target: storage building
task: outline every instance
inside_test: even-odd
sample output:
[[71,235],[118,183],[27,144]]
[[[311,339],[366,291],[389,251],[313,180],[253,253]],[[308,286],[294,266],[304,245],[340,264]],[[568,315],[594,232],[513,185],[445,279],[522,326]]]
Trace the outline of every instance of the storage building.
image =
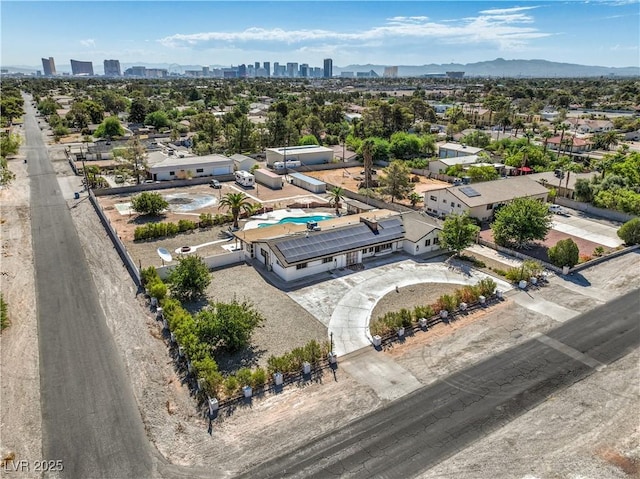
[[299,146],[275,148],[270,148],[266,149],[266,155],[267,165],[271,167],[277,162],[292,161],[300,161],[302,165],[310,165],[330,163],[333,159],[333,150],[322,146],[312,145]]
[[211,155],[182,158],[174,156],[170,156],[164,160],[149,167],[149,173],[154,181],[185,179],[196,177],[227,175],[233,174],[234,168],[234,164],[233,160],[222,155],[215,154]]
[[272,189],[282,189],[283,184],[283,178],[279,175],[268,170],[264,169],[258,169],[254,171],[255,181],[258,183],[268,187]]
[[326,183],[312,177],[296,172],[297,173],[290,173],[289,176],[291,179],[291,183],[306,190],[310,191],[314,193],[326,193]]

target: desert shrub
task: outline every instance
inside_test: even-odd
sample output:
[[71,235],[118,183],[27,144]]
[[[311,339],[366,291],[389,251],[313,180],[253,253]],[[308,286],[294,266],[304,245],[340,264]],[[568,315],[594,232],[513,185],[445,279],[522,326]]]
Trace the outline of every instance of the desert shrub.
[[580,256],[579,254],[579,261],[577,261],[581,264],[589,261],[593,258],[590,256],[585,254],[581,254]]
[[604,255],[605,251],[604,247],[603,246],[599,246],[595,248],[592,254],[592,256],[596,257],[600,257]]
[[494,292],[496,288],[497,284],[493,279],[489,278],[484,278],[478,282],[477,287],[480,294],[481,295],[486,297],[491,296]]
[[311,340],[304,347],[306,355],[306,360],[312,364],[316,364],[321,359],[322,355],[322,349],[319,343],[315,340]]
[[444,310],[451,312],[455,311],[459,304],[459,302],[455,295],[443,294],[438,299],[435,304],[435,308],[437,311]]
[[250,369],[245,367],[238,370],[235,376],[241,386],[246,386],[251,384],[252,380],[252,373]]
[[170,223],[165,223],[165,235],[168,236],[175,236],[179,231],[178,226],[174,223],[168,222]]
[[190,220],[180,219],[177,226],[179,232],[184,232],[196,229],[197,226],[195,222]]
[[425,305],[427,306],[416,306],[413,311],[413,317],[416,321],[420,318],[429,318],[435,315],[435,313],[433,309],[430,305]]
[[617,234],[628,246],[634,245],[640,243],[640,218],[637,217],[630,220],[625,223],[618,229]]
[[2,294],[0,294],[0,330],[2,330],[8,327],[9,323],[8,308],[8,304],[6,303]]
[[402,308],[399,312],[399,319],[401,326],[407,328],[411,327],[412,323],[412,315],[410,310],[405,308]]
[[273,355],[268,358],[267,363],[267,370],[270,375],[272,375],[277,372],[283,373],[287,372],[287,362],[285,356],[273,356]]
[[503,277],[507,276],[507,271],[497,268],[489,268],[491,269],[497,274]]
[[505,276],[509,281],[514,282],[518,282],[522,280],[529,281],[532,276],[539,276],[542,272],[544,268],[540,262],[535,260],[525,260],[521,267],[517,267],[511,268],[506,272]]
[[146,268],[144,268],[140,271],[142,284],[145,285],[153,283],[156,280],[161,280],[156,269],[154,266],[150,266]]
[[250,384],[253,389],[258,389],[263,387],[267,381],[267,376],[266,371],[260,367],[253,371]]
[[475,303],[478,299],[481,293],[478,286],[470,286],[468,285],[456,291],[456,295],[458,302],[458,304],[462,302],[469,304]]
[[151,297],[156,297],[159,301],[165,298],[167,294],[167,287],[164,282],[162,282],[158,277],[158,279],[149,284],[148,287],[149,293]]
[[214,225],[214,218],[212,214],[208,213],[201,213],[199,217],[199,225],[201,228],[205,228],[210,227]]
[[227,396],[232,396],[236,394],[239,390],[240,386],[238,380],[235,376],[231,375],[224,380],[224,389]]

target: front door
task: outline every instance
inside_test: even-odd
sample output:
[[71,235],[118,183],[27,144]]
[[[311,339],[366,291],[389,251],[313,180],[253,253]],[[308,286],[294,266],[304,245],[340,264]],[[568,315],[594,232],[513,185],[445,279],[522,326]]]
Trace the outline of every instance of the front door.
[[358,251],[353,251],[355,252],[351,252],[347,253],[346,258],[346,267],[356,264],[358,260]]

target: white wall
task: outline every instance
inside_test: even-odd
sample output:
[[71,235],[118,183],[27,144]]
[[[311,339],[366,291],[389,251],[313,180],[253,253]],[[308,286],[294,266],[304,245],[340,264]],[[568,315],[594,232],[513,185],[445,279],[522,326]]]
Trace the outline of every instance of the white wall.
[[[208,268],[212,269],[237,263],[245,262],[245,254],[243,250],[239,250],[231,252],[207,257],[203,258],[203,259]],[[171,270],[177,265],[173,264],[156,268],[161,279],[165,280]]]

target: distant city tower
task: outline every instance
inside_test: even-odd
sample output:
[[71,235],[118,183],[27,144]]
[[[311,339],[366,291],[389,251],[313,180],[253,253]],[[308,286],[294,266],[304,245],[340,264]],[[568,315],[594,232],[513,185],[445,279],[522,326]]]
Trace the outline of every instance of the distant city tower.
[[48,59],[46,58],[42,58],[42,62],[44,74],[44,76],[54,76],[56,75],[56,71],[54,59],[53,57],[49,57]]
[[333,74],[333,62],[331,58],[326,58],[328,59],[324,59],[324,69],[323,74],[324,78],[332,78]]

